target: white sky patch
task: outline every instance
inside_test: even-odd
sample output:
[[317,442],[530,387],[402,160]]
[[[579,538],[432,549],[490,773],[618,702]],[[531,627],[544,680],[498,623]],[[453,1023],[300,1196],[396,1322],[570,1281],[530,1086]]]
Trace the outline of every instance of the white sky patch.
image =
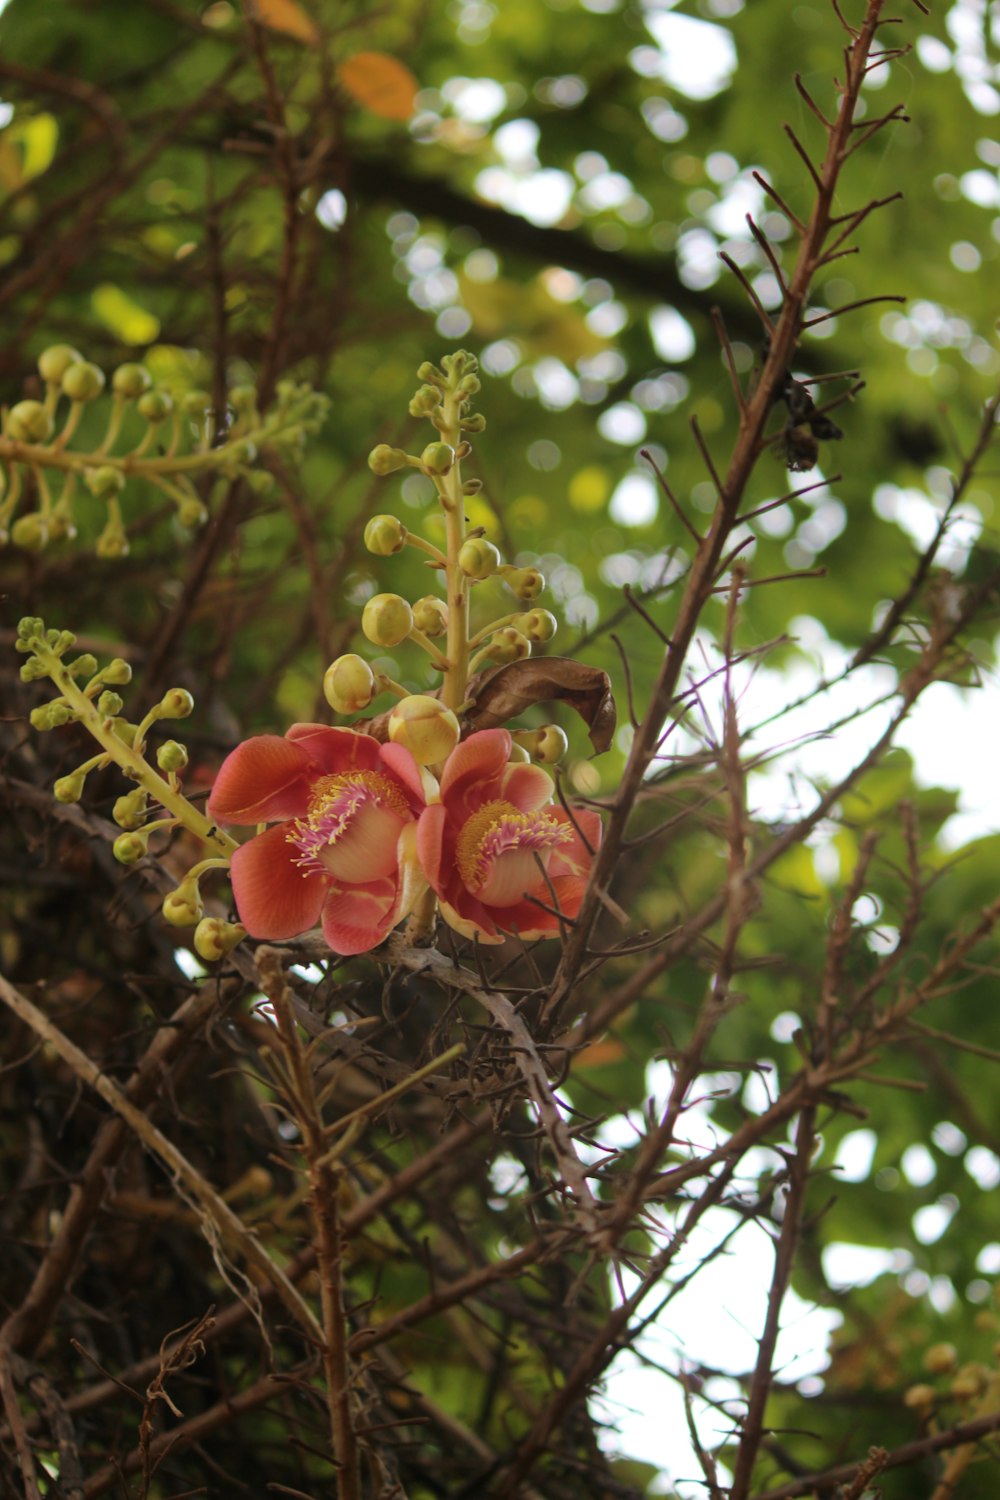
[[346,220],[348,207],[347,200],[343,192],[338,189],[330,189],[323,194],[319,200],[316,209],[316,216],[324,227],[331,231],[335,231],[341,227]]
[[866,1286],[884,1274],[903,1272],[912,1265],[912,1258],[907,1252],[842,1242],[832,1242],[822,1250],[823,1271],[827,1281],[834,1289]]
[[695,336],[690,324],[675,308],[663,306],[653,310],[649,317],[650,333],[655,350],[663,360],[670,363],[681,362],[691,357],[696,347]]
[[868,1129],[861,1129],[847,1133],[840,1142],[834,1160],[834,1176],[836,1181],[845,1182],[860,1182],[866,1180],[870,1173],[877,1143],[877,1138],[874,1132]]
[[658,12],[647,7],[644,14],[645,24],[660,47],[659,75],[668,84],[689,98],[699,100],[709,99],[725,88],[731,80],[737,66],[737,52],[731,33],[725,27],[684,15]]
[[610,518],[626,526],[644,526],[654,520],[659,511],[659,499],[654,481],[647,475],[640,472],[633,472],[624,477],[613,492],[609,505]]
[[471,124],[486,124],[502,112],[507,102],[506,92],[501,84],[490,78],[471,79],[464,77],[457,77],[448,80],[441,88],[442,97],[450,104],[456,116]]

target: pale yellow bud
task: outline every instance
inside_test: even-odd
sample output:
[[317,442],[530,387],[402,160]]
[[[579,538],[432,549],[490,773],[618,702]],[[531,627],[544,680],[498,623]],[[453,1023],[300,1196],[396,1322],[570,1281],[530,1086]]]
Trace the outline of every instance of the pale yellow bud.
[[516,568],[510,564],[501,569],[505,582],[519,598],[531,603],[541,593],[545,586],[544,575],[535,567]]
[[199,922],[193,936],[193,945],[199,956],[207,962],[217,962],[233,950],[246,935],[246,929],[239,923],[232,924],[215,917],[206,917]]
[[438,441],[427,445],[421,453],[421,463],[428,472],[433,475],[444,475],[448,473],[455,463],[456,457],[455,451],[450,444]]
[[146,815],[148,804],[147,793],[141,788],[137,788],[130,793],[120,796],[114,804],[112,815],[115,822],[121,828],[132,831],[140,827]]
[[371,518],[365,527],[364,536],[364,544],[371,553],[380,556],[389,556],[398,553],[405,547],[408,533],[404,524],[392,515],[384,514]]
[[439,700],[429,695],[418,694],[409,696],[399,701],[390,714],[388,730],[390,740],[407,748],[419,765],[432,765],[444,760],[456,746],[460,737],[460,727],[456,715]]
[[69,364],[64,372],[61,383],[63,392],[74,402],[88,402],[96,399],[104,388],[105,378],[99,367],[87,361],[80,361]]
[[527,750],[521,745],[515,741],[511,744],[511,751],[509,757],[509,763],[529,763],[531,758]]
[[8,431],[13,440],[34,444],[44,443],[51,437],[53,430],[53,421],[49,412],[41,402],[33,400],[25,400],[15,404],[10,410],[8,420]]
[[924,1354],[922,1362],[924,1367],[928,1372],[936,1374],[943,1374],[953,1369],[957,1362],[957,1352],[954,1345],[947,1343],[938,1343],[928,1347]]
[[186,746],[174,740],[168,740],[159,746],[156,752],[156,759],[158,767],[162,770],[169,772],[179,772],[187,766],[189,758]]
[[368,460],[369,467],[375,475],[384,476],[396,471],[406,466],[408,461],[408,456],[405,451],[386,444],[379,444],[370,452]]
[[501,556],[497,548],[485,538],[474,538],[465,542],[458,553],[459,566],[468,577],[481,581],[493,575],[501,565]]
[[182,688],[173,688],[165,694],[159,706],[161,717],[171,719],[185,718],[190,715],[194,707],[194,700],[190,692]]
[[365,605],[362,617],[362,629],[369,642],[382,647],[395,647],[408,637],[413,627],[412,610],[408,602],[399,595],[388,593],[374,595]]
[[83,793],[85,782],[85,774],[75,772],[57,779],[53,788],[53,795],[58,802],[65,804],[75,803],[79,801]]
[[187,879],[163,899],[162,912],[166,922],[176,926],[192,926],[199,922],[203,913],[203,906],[197,880]]
[[532,759],[544,764],[553,764],[562,759],[568,749],[568,738],[559,725],[549,724],[535,730],[517,732],[513,737],[516,743],[524,747]]
[[431,639],[445,634],[448,626],[448,605],[441,599],[432,595],[417,600],[413,606],[413,618],[415,627]]
[[119,835],[113,843],[112,850],[115,859],[126,865],[134,864],[146,854],[147,837],[140,832],[132,831]]
[[556,617],[549,611],[539,607],[518,616],[513,623],[533,642],[543,643],[552,639],[558,627]]
[[41,378],[48,384],[60,385],[66,370],[72,364],[83,362],[83,357],[74,347],[64,344],[47,347],[39,357],[37,367]]
[[486,650],[489,658],[503,664],[527,658],[531,655],[531,643],[526,636],[512,626],[507,626],[495,631]]
[[326,670],[323,680],[324,697],[336,713],[347,715],[359,712],[366,709],[376,695],[376,681],[370,665],[358,654],[348,653],[336,658]]
[[933,1409],[937,1397],[933,1387],[926,1384],[917,1384],[912,1386],[904,1393],[903,1400],[905,1407],[924,1412],[928,1412]]

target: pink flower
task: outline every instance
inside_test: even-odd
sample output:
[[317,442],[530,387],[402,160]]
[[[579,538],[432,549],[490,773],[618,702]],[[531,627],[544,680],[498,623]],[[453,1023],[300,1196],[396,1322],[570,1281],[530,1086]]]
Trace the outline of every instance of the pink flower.
[[378,945],[407,914],[426,885],[415,857],[417,818],[426,803],[421,773],[409,751],[396,744],[381,745],[369,735],[313,724],[296,724],[282,737],[264,734],[243,742],[227,757],[219,771],[207,805],[209,816],[220,822],[242,824],[271,822],[277,825],[245,842],[232,857],[231,878],[240,919],[252,937],[278,939],[294,937],[321,922],[330,949],[343,955],[364,952]]
[[502,942],[505,933],[517,932],[524,938],[540,937],[560,930],[554,907],[570,919],[578,913],[591,861],[590,850],[600,845],[601,825],[597,813],[582,811],[574,815],[583,839],[565,809],[551,805],[553,782],[541,767],[524,763],[510,764],[511,736],[505,729],[478,731],[456,747],[446,762],[441,779],[440,801],[424,808],[417,829],[417,853],[427,880],[437,894],[443,916],[458,931],[491,943]]

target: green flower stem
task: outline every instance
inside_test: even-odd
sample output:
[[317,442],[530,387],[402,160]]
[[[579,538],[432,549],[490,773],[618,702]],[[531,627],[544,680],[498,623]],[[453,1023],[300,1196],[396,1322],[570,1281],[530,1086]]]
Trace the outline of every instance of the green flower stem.
[[[451,665],[451,659],[439,650],[425,633],[415,627],[410,630],[407,639],[418,645],[430,656],[433,663],[442,672],[450,675]],[[445,694],[447,694],[448,675],[445,679]],[[448,702],[447,695],[444,701]]]
[[198,881],[205,874],[214,869],[224,869],[229,867],[229,858],[208,858],[191,867],[187,872],[184,879]]
[[45,474],[39,467],[35,466],[32,471],[39,495],[39,514],[46,520],[51,516],[53,505],[50,489]]
[[490,658],[490,647],[488,646],[474,654],[469,663],[469,671],[470,675],[480,670]]
[[108,720],[99,713],[95,705],[77,685],[58,657],[48,650],[37,650],[36,655],[45,665],[51,679],[83,725],[122,770],[209,848],[214,856],[227,863],[238,846],[236,841],[218,829],[181,794],[147,764],[142,755],[119,739]]
[[412,691],[381,672],[375,674],[377,684],[382,691],[387,691],[402,699],[411,695]]
[[432,543],[412,532],[408,532],[406,544],[419,549],[427,554],[442,566],[447,567],[446,554]]
[[521,610],[495,620],[476,633],[469,641],[469,648],[473,649],[481,645],[498,630],[508,625],[514,624],[525,611]]
[[[466,578],[459,564],[459,553],[466,538],[466,531],[460,462],[457,457],[449,473],[436,481],[446,521],[446,562],[448,621],[446,642],[448,667],[442,690],[442,702],[453,711],[465,700],[469,669],[469,590]],[[443,396],[438,425],[442,441],[457,449],[464,438],[461,429],[461,399],[454,388],[458,380],[453,376]]]
[[[42,455],[61,450],[66,446],[73,435],[82,417],[86,403],[75,401],[71,403],[65,424],[61,432],[56,438],[52,448],[40,448],[36,451]],[[34,449],[35,445],[15,445],[20,447]],[[34,462],[45,461],[36,456]],[[2,446],[0,446],[0,453],[2,453]]]
[[105,456],[109,453],[117,438],[123,421],[125,410],[125,399],[117,391],[113,398],[112,408],[106,433],[100,447],[95,451],[95,455]]

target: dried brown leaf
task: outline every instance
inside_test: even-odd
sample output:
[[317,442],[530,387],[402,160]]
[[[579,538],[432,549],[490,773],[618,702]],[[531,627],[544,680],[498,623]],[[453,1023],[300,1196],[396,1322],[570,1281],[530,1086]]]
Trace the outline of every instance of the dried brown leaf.
[[472,705],[464,715],[471,728],[477,730],[506,725],[536,703],[561,701],[572,707],[585,721],[594,751],[599,754],[610,746],[617,722],[616,709],[608,675],[602,670],[568,658],[547,657],[513,662],[473,678],[468,686]]

